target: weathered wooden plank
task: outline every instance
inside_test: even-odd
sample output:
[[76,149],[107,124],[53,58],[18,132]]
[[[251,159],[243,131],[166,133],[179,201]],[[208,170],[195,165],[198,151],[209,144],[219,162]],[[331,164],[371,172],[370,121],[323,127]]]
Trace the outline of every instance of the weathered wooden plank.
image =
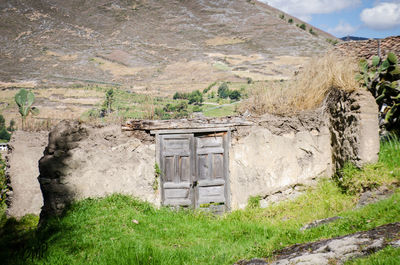
[[166,198],[163,204],[167,206],[191,206],[192,204],[192,200],[190,199],[173,199],[171,200]]
[[225,184],[225,180],[223,179],[203,179],[205,180],[200,180],[198,181],[198,185],[199,187],[216,186],[224,185]]
[[218,154],[222,154],[224,153],[224,149],[221,147],[209,147],[211,148],[207,148],[197,149],[197,154],[200,155],[209,154],[213,154],[217,153]]
[[180,129],[194,129],[217,128],[222,128],[240,126],[250,126],[256,124],[253,122],[240,117],[224,117],[222,118],[215,118],[193,119],[167,120],[131,120],[125,123],[122,127],[123,130],[157,130]]
[[170,182],[166,182],[164,183],[163,184],[163,188],[166,189],[172,189],[181,188],[185,188],[189,189],[191,186],[191,182],[182,182],[178,183]]
[[189,194],[190,190],[188,189],[181,188],[177,189],[165,189],[165,199],[172,200],[172,199],[176,199],[189,198]]

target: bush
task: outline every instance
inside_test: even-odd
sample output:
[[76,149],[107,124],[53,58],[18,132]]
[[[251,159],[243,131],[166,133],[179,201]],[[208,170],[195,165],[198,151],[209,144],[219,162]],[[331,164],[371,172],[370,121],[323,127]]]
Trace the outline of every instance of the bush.
[[9,141],[11,137],[11,134],[7,131],[5,127],[4,127],[0,129],[0,140],[4,140]]
[[237,90],[234,90],[229,92],[229,98],[232,100],[236,100],[234,101],[240,100],[241,96],[241,92]]
[[198,90],[196,90],[194,91],[190,94],[188,98],[189,100],[189,104],[201,104],[203,101],[203,94]]
[[293,19],[291,17],[288,21],[288,23],[292,24],[293,23]]
[[299,28],[303,29],[301,30],[306,30],[306,26],[303,22],[300,26],[299,24]]
[[219,97],[224,99],[228,97],[229,95],[229,88],[226,82],[223,82],[219,87],[217,92]]
[[176,92],[173,96],[173,98],[174,100],[179,99],[188,99],[189,97],[189,93],[180,92]]

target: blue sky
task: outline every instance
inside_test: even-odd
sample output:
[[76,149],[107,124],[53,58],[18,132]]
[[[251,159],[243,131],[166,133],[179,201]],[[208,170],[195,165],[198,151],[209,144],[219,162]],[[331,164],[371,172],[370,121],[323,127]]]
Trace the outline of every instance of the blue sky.
[[326,31],[338,37],[343,37],[349,35],[370,38],[381,38],[400,35],[400,0],[314,0],[261,0],[264,2],[283,11],[307,22],[316,27]]

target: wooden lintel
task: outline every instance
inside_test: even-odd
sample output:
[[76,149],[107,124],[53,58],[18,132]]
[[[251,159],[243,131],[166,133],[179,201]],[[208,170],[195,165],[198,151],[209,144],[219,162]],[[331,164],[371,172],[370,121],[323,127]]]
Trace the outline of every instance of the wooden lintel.
[[207,128],[201,128],[193,129],[195,128],[181,129],[170,129],[172,128],[165,130],[151,130],[150,133],[151,135],[162,134],[175,134],[194,133],[213,132],[223,132],[235,130],[233,126],[233,128],[229,127],[216,128],[214,127],[211,127]]

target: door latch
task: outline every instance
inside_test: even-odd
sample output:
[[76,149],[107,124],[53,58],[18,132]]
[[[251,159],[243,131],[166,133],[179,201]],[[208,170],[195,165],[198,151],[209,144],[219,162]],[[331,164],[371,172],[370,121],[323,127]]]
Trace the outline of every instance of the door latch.
[[191,185],[191,188],[193,188],[197,186],[198,185],[198,181],[193,181]]

